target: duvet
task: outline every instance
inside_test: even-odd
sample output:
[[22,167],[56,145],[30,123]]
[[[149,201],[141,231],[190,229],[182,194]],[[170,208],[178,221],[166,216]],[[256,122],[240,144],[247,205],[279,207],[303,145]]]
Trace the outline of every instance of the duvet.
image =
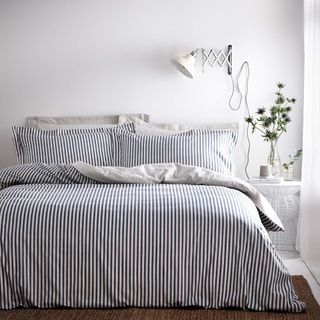
[[104,168],[92,167],[83,163],[71,165],[54,165],[32,164],[15,166],[0,171],[0,308],[32,307],[47,308],[63,307],[84,308],[134,307],[179,307],[196,306],[210,308],[222,308],[231,307],[247,309],[299,312],[305,309],[304,303],[299,301],[294,291],[290,276],[269,238],[266,230],[281,231],[282,224],[266,200],[251,186],[240,180],[202,168],[174,164],[148,165],[131,168],[110,167]]

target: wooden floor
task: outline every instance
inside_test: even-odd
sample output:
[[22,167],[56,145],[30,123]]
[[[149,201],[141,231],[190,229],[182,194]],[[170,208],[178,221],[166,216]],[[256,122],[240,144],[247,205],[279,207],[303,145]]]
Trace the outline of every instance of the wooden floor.
[[[320,304],[320,286],[307,267],[304,263],[301,258],[297,258],[293,259],[284,259],[285,264],[292,275],[303,275],[304,277],[308,282],[314,296],[319,304]],[[320,320],[320,315],[319,318]]]

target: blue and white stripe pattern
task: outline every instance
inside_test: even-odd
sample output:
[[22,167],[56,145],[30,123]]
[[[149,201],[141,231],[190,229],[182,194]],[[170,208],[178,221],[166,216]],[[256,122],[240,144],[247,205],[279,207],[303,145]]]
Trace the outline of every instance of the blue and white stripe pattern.
[[124,125],[107,128],[85,129],[55,130],[49,131],[26,127],[13,127],[12,130],[17,157],[19,164],[35,163],[58,164],[68,164],[78,161],[82,161],[99,166],[109,166],[116,165],[117,158],[115,157],[118,153],[118,146],[115,142],[114,136],[118,130],[125,132],[134,132],[134,124],[124,124]]
[[49,166],[37,165],[11,168],[0,173],[1,189],[0,194],[0,308],[31,307],[50,308],[62,306],[80,308],[125,307],[169,307],[198,306],[210,308],[237,307],[258,310],[302,311],[305,307],[294,292],[290,276],[271,242],[252,201],[241,192],[225,187],[177,184],[97,184],[83,177],[71,166]]
[[238,134],[237,130],[221,130],[199,129],[195,129],[187,132],[166,136],[156,135],[152,136],[140,135],[124,132],[118,134],[118,138],[120,147],[120,157],[119,166],[130,167],[144,164],[157,163],[177,163],[207,168],[225,174],[234,174],[235,170],[235,157]]

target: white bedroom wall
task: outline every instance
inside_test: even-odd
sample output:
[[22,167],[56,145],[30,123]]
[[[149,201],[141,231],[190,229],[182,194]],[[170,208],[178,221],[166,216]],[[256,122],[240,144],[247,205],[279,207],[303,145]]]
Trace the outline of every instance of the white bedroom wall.
[[[33,115],[54,116],[144,112],[150,114],[154,122],[201,123],[219,121],[243,121],[244,108],[236,112],[229,110],[227,103],[232,86],[225,69],[215,68],[204,75],[199,71],[199,76],[194,80],[186,79],[170,66],[170,58],[198,47],[211,48],[226,48],[228,44],[233,44],[234,73],[238,70],[243,60],[249,60],[251,68],[249,100],[252,112],[259,106],[268,106],[272,101],[276,82],[281,81],[287,84],[287,95],[296,97],[298,102],[286,135],[280,139],[280,153],[283,159],[296,148],[301,146],[303,74],[303,2],[299,0],[227,0],[223,1],[201,0],[196,1],[174,0],[151,1],[147,0],[54,0],[0,0],[0,168],[16,163],[10,133],[10,126],[23,124],[25,117]],[[256,134],[252,139],[253,144],[249,171],[251,175],[258,175],[258,165],[265,163],[269,146]],[[238,160],[240,168],[243,163],[243,155]]]

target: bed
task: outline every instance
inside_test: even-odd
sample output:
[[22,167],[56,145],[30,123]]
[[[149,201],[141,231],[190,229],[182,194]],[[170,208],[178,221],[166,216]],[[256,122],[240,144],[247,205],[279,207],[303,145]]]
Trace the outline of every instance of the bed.
[[[282,224],[269,204],[253,187],[233,176],[233,156],[236,134],[234,130],[214,129],[199,129],[168,135],[137,136],[131,123],[113,128],[104,128],[43,131],[33,128],[13,128],[19,164],[0,171],[0,309],[21,307],[55,308],[172,307],[238,308],[264,311],[271,310],[278,311],[301,312],[306,308],[295,294],[290,275],[270,240],[267,231],[282,231]],[[88,158],[88,145],[97,152]],[[57,156],[55,146],[60,150],[61,160]],[[61,157],[61,148],[69,151]]]

